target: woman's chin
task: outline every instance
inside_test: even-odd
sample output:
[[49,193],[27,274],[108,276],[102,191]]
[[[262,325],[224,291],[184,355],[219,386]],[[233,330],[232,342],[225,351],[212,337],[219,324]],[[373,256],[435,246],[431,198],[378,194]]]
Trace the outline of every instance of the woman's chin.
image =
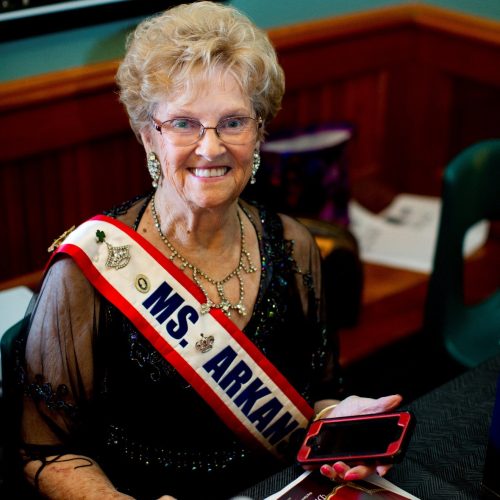
[[234,194],[234,192],[230,193],[229,192],[216,194],[214,193],[207,194],[207,193],[196,196],[191,195],[189,201],[189,207],[200,209],[212,210],[217,209],[223,209],[228,207],[233,202],[237,199],[237,195]]
[[204,183],[195,182],[193,187],[189,191],[189,200],[195,205],[201,208],[208,208],[226,207],[238,198],[241,191],[236,188],[233,182],[227,182],[228,178],[223,181]]

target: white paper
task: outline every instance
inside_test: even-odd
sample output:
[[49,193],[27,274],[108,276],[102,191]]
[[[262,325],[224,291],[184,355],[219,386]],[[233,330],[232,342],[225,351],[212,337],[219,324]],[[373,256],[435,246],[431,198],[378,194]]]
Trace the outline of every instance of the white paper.
[[[373,474],[364,480],[392,492],[400,495],[411,500],[420,500],[420,499],[405,491],[389,481],[384,478],[377,475],[378,474]],[[312,472],[310,471],[306,471],[296,479],[287,485],[280,491],[272,495],[265,498],[264,500],[275,500],[279,498],[288,491],[292,489],[295,485],[299,483]]]
[[297,484],[299,483],[312,472],[310,471],[306,471],[303,473],[297,478],[293,481],[287,485],[281,490],[272,495],[265,498],[264,500],[274,500],[278,498],[291,489]]
[[283,153],[295,153],[320,150],[336,146],[342,144],[351,138],[351,131],[340,129],[338,130],[328,130],[301,135],[291,138],[275,140],[263,144],[261,148],[264,152]]
[[[407,269],[419,272],[430,273],[432,269],[440,215],[441,205],[440,198],[408,194],[402,194],[395,197],[391,205],[379,214],[371,213],[354,200],[349,203],[350,228],[358,241],[361,259],[366,262]],[[488,221],[480,221],[469,229],[464,240],[464,255],[468,256],[484,244],[488,236],[489,226]]]

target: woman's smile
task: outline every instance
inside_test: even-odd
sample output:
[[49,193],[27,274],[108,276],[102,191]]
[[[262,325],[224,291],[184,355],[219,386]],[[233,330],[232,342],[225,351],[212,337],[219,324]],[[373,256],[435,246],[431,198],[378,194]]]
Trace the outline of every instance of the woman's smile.
[[210,167],[208,168],[197,168],[189,169],[192,174],[197,177],[210,178],[217,177],[221,177],[225,175],[230,169],[227,167]]

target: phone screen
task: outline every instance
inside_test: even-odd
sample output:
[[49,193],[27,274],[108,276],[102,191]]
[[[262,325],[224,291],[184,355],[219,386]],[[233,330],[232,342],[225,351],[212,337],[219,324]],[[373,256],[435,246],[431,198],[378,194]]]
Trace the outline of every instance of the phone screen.
[[307,444],[310,448],[309,458],[325,458],[335,455],[351,456],[368,455],[376,455],[386,453],[390,444],[400,439],[404,428],[398,424],[399,418],[398,415],[380,419],[350,420],[327,423],[323,424],[319,433],[307,439]]

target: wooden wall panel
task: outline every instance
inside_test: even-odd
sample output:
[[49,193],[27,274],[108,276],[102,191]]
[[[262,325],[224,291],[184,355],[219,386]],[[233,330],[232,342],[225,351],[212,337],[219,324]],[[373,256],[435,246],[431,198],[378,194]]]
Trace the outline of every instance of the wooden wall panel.
[[133,136],[128,135],[82,144],[30,157],[21,161],[3,162],[0,169],[0,213],[4,214],[6,232],[0,262],[0,275],[3,279],[32,271],[43,267],[48,256],[47,249],[51,242],[66,229],[131,197],[148,189],[149,180],[142,149]]
[[465,147],[486,137],[500,137],[500,84],[494,85],[480,83],[469,78],[456,78],[453,83],[453,95],[455,102],[459,104],[453,107],[450,123],[450,155],[455,155]]
[[392,78],[389,90],[390,99],[388,121],[386,125],[384,170],[386,180],[392,184],[396,190],[436,195],[440,192],[442,168],[448,159],[447,150],[451,109],[451,78],[447,75],[429,70],[428,66],[411,62],[400,69]]
[[[286,74],[287,88],[282,110],[270,129],[276,131],[319,123],[346,121],[355,125],[355,136],[349,148],[349,163],[353,194],[370,208],[379,210],[398,191],[439,194],[442,169],[452,156],[473,142],[500,134],[500,32],[498,23],[481,20],[418,4],[391,8],[271,30],[270,35]],[[125,114],[116,96],[114,78],[118,62],[110,62],[0,85],[0,212],[4,216],[0,280],[36,270],[45,263],[47,245],[64,229],[149,187],[143,152],[129,128]]]

